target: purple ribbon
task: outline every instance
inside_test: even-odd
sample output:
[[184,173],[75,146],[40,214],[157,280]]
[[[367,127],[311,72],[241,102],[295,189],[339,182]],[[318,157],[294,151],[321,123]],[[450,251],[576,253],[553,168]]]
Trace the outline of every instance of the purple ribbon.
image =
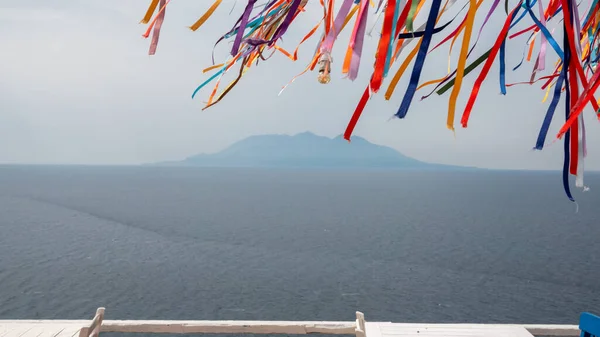
[[358,74],[363,46],[364,37],[366,29],[369,0],[363,0],[362,6],[364,7],[359,11],[358,26],[355,37],[355,41],[353,41],[352,54],[348,78],[353,81],[357,78]]
[[255,3],[258,1],[256,0],[248,0],[246,7],[242,16],[240,20],[240,25],[238,29],[234,43],[232,48],[231,55],[234,56],[238,53],[246,27],[249,21],[249,18]]
[[344,1],[334,21],[334,26],[332,30],[330,30],[321,47],[321,51],[331,52],[334,43],[351,8],[354,0],[344,0]]
[[166,9],[165,4],[166,6],[166,0],[160,0],[159,7],[159,9],[162,9],[158,15],[154,25],[153,34],[149,50],[149,55],[155,55],[160,34],[161,27],[165,17]]
[[248,39],[247,42],[248,44],[256,47],[263,44],[267,44],[271,45],[281,37],[287,30],[292,21],[295,14],[303,0],[293,0],[292,4],[291,4],[284,20],[281,25],[277,29],[273,37],[271,40],[253,39]]

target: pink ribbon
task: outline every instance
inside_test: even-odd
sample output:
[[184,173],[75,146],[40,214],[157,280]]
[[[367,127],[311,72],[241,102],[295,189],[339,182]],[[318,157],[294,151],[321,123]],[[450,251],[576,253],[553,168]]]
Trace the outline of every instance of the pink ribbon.
[[154,55],[156,52],[157,46],[159,39],[161,27],[164,20],[166,9],[167,3],[171,0],[160,0],[159,6],[160,10],[155,23],[154,27],[153,34],[149,50],[149,55]]

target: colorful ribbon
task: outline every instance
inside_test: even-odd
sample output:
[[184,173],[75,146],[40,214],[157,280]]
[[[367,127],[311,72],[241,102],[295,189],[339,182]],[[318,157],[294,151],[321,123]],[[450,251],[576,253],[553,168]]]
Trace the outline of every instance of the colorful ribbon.
[[[242,12],[231,30],[219,38],[215,46],[226,39],[232,41],[231,56],[228,61],[204,70],[215,72],[194,91],[192,98],[206,85],[216,80],[205,109],[221,101],[241,80],[250,67],[268,59],[275,51],[284,54],[292,61],[298,60],[300,45],[311,39],[316,42],[316,48],[303,74],[314,70],[319,64],[319,83],[329,83],[334,45],[339,34],[351,20],[355,20],[345,55],[339,68],[351,80],[357,79],[362,59],[364,38],[376,27],[381,27],[372,74],[343,136],[349,140],[367,102],[384,84],[396,61],[402,60],[389,83],[384,96],[389,100],[412,60],[416,57],[407,88],[396,114],[400,118],[404,118],[409,110],[417,91],[428,86],[436,86],[420,99],[424,99],[435,93],[441,95],[451,90],[448,106],[447,127],[453,129],[456,106],[461,90],[463,79],[481,66],[461,117],[461,125],[466,128],[481,86],[497,57],[499,61],[499,77],[500,93],[507,94],[507,88],[514,85],[543,83],[541,89],[545,91],[544,102],[552,90],[552,98],[544,116],[534,149],[542,150],[558,104],[564,91],[566,119],[557,135],[557,139],[563,139],[565,156],[563,171],[564,190],[569,199],[573,200],[569,185],[569,175],[576,175],[576,187],[583,187],[583,173],[584,159],[587,153],[585,128],[583,113],[585,107],[591,107],[600,119],[600,108],[594,95],[600,84],[600,73],[597,68],[600,57],[600,0],[594,0],[578,4],[573,0],[513,0],[513,9],[509,8],[509,0],[505,0],[503,10],[507,16],[497,33],[495,41],[480,42],[479,37],[492,15],[501,10],[500,0],[494,0],[485,16],[474,41],[471,36],[483,0],[470,0],[463,2],[468,10],[466,16],[460,9],[449,21],[445,18],[447,10],[458,0],[446,0],[442,8],[442,0],[380,0],[376,3],[369,0],[342,0],[339,9],[335,13],[335,0],[319,0],[324,14],[318,24],[309,30],[293,52],[288,52],[278,44],[303,12],[309,0],[270,0],[262,6],[256,0],[246,0]],[[455,68],[450,67],[441,78],[420,82],[427,55],[436,51],[442,45],[451,40],[450,50],[462,34],[462,42]],[[506,84],[506,55],[512,40],[523,37],[526,32],[527,38],[521,61],[512,70],[517,71],[527,62],[535,61],[527,81]],[[152,37],[149,54],[155,54],[168,0],[152,0],[141,22],[149,25],[143,37]],[[218,10],[222,0],[215,0],[212,5],[189,29],[196,31]],[[219,95],[219,82],[236,65],[240,67],[236,77]],[[377,20],[367,34],[366,26],[370,5],[375,9],[375,15],[384,17],[382,24]],[[458,15],[462,17],[438,44],[430,48],[432,37],[450,27]],[[556,40],[551,25],[561,25],[563,33],[562,47]],[[414,30],[414,22],[420,18],[422,8],[429,8],[422,26]],[[471,55],[476,45],[485,44],[488,51],[477,57]],[[417,43],[406,56],[403,51],[412,41]],[[554,67],[545,67],[550,57],[557,57]],[[526,27],[514,32],[518,24],[530,20]],[[313,35],[323,25],[322,36],[315,40]],[[548,45],[555,52],[547,54]]]

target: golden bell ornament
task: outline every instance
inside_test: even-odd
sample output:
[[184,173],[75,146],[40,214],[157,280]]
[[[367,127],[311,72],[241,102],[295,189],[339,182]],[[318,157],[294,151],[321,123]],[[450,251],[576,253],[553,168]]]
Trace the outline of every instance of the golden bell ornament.
[[330,74],[331,66],[332,59],[329,53],[325,52],[320,57],[318,63],[320,65],[318,79],[319,83],[323,84],[327,84],[330,82],[331,78]]
[[319,83],[323,84],[327,84],[330,82],[331,78],[329,73],[321,72],[320,72],[318,76],[318,79]]

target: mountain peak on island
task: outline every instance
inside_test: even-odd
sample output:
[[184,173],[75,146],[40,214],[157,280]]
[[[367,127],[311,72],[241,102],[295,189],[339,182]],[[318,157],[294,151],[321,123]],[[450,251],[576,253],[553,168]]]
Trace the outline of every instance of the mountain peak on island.
[[198,154],[177,162],[163,163],[170,165],[210,167],[229,167],[298,168],[420,168],[445,167],[440,165],[425,163],[406,156],[389,147],[374,144],[361,137],[353,136],[351,142],[345,141],[341,135],[331,138],[320,136],[310,132],[303,132],[293,135],[279,134],[259,135],[251,136],[237,142],[219,152],[211,154]]

